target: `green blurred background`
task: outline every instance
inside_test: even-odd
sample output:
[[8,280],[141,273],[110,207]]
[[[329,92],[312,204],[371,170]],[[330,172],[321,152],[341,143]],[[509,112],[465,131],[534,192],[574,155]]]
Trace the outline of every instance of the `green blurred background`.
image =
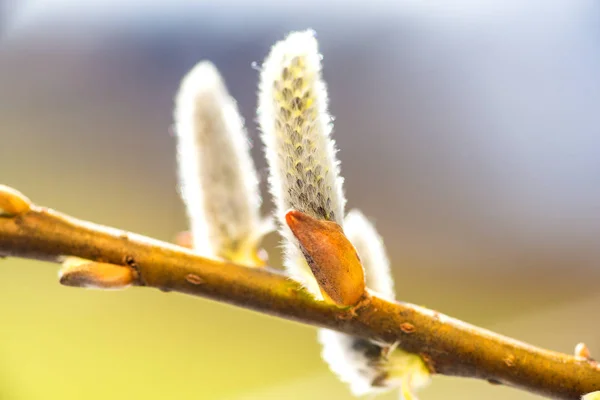
[[[576,343],[584,340],[596,355],[600,354],[600,245],[600,113],[600,4],[594,1],[400,1],[222,1],[12,0],[0,4],[0,182],[20,189],[34,201],[86,219],[167,240],[186,227],[183,207],[176,193],[175,144],[170,133],[173,99],[181,77],[200,59],[210,59],[219,67],[241,108],[254,142],[253,154],[264,182],[267,174],[254,120],[258,72],[251,64],[262,61],[270,46],[292,29],[315,28],[324,57],[324,75],[328,83],[349,207],[359,207],[374,220],[388,247],[399,297],[546,348],[571,353]],[[315,329],[201,299],[143,289],[107,293],[59,287],[55,265],[8,258],[0,264],[0,399],[20,400],[55,399],[351,399],[345,386],[338,382],[320,359]],[[476,381],[438,377],[422,394],[422,399],[526,399],[534,396]],[[276,234],[269,237],[266,243],[274,265],[279,263]],[[265,195],[265,212],[271,209],[270,199]]]

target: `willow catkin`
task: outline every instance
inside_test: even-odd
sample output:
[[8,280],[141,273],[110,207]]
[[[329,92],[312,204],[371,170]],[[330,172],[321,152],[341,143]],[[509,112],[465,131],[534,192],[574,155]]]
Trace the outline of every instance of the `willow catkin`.
[[274,45],[262,67],[259,97],[258,117],[270,172],[270,190],[275,202],[280,232],[284,238],[285,254],[284,266],[291,277],[303,284],[317,299],[323,299],[319,286],[305,260],[298,242],[285,221],[286,212],[291,209],[305,213],[314,218],[343,224],[345,201],[334,142],[331,138],[332,122],[327,109],[328,98],[325,85],[321,78],[321,58],[318,52],[317,42],[312,31],[293,32],[284,40]]
[[176,98],[175,119],[180,186],[180,193],[186,207],[191,229],[193,248],[204,256],[225,259],[251,266],[259,264],[257,246],[265,231],[266,224],[261,220],[259,213],[261,201],[256,170],[249,153],[250,144],[236,102],[229,94],[217,69],[210,62],[199,62],[184,78]]

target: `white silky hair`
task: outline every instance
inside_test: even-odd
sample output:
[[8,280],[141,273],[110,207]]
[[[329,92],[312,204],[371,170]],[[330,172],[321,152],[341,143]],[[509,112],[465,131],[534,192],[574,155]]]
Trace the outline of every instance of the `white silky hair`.
[[382,238],[377,231],[374,226],[360,210],[356,209],[352,209],[347,214],[344,221],[344,230],[345,234],[357,251],[361,260],[365,273],[366,284],[367,288],[374,292],[380,297],[391,301],[395,300],[395,296],[394,281],[390,269],[390,264]]
[[327,329],[318,329],[318,339],[322,346],[322,356],[332,372],[336,374],[340,380],[348,385],[353,395],[358,396],[385,392],[393,388],[385,378],[385,371],[380,364],[385,354],[385,348],[365,339],[355,337]]
[[316,299],[322,299],[321,291],[300,249],[298,242],[285,222],[285,214],[291,208],[308,214],[315,218],[332,221],[342,226],[345,202],[334,141],[331,139],[332,121],[327,109],[328,101],[326,87],[321,77],[321,58],[313,31],[293,32],[288,37],[273,46],[262,67],[258,104],[258,119],[262,132],[261,137],[265,145],[265,151],[270,171],[270,191],[275,201],[280,233],[284,239],[285,253],[284,267],[291,277],[302,284]]
[[250,143],[235,101],[230,95],[218,71],[211,62],[201,61],[183,79],[177,96],[174,116],[177,147],[180,186],[179,190],[186,207],[195,251],[207,257],[232,259],[244,263],[252,263],[253,254],[260,239],[265,232],[265,225],[259,216],[261,200],[257,173],[249,152]]

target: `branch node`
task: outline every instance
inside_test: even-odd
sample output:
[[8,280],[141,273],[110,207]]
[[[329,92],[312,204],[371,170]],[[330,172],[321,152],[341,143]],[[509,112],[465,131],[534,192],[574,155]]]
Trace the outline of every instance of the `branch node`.
[[415,332],[416,329],[414,325],[410,323],[406,322],[405,322],[400,325],[400,329],[405,333],[410,334],[414,332]]
[[516,363],[516,357],[512,354],[510,354],[503,359],[503,360],[506,366],[509,367],[514,367]]

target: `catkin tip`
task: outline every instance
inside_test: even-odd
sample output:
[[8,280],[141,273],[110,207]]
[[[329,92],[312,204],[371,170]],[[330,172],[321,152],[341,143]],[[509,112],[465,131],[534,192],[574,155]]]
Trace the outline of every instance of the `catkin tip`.
[[201,61],[192,68],[184,77],[181,82],[180,89],[177,100],[178,105],[190,101],[194,106],[193,102],[206,97],[206,101],[211,101],[210,97],[226,94],[227,91],[221,76],[214,64],[208,61]]

